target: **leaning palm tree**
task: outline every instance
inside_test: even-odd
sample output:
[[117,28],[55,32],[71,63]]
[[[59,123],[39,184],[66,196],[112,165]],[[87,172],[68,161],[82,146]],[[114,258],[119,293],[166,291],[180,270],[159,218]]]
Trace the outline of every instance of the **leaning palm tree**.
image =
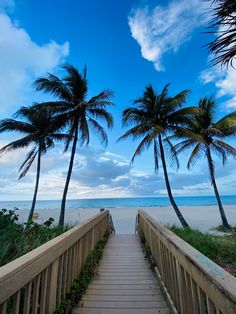
[[193,150],[187,164],[189,170],[203,154],[207,159],[211,182],[213,186],[217,201],[223,226],[229,229],[229,226],[216,184],[214,162],[212,156],[212,152],[216,153],[221,158],[224,166],[228,156],[236,157],[236,149],[224,141],[225,138],[236,134],[236,112],[234,112],[225,116],[218,121],[214,123],[214,114],[216,107],[215,99],[211,98],[202,98],[199,102],[199,107],[201,110],[195,113],[193,119],[188,120],[184,127],[177,127],[173,136],[175,139],[184,138],[183,141],[175,145],[176,155],[188,149],[193,148]]
[[12,151],[22,148],[30,147],[30,150],[27,155],[19,170],[20,172],[19,179],[25,176],[36,158],[37,156],[37,163],[36,180],[33,199],[30,211],[28,218],[28,222],[32,220],[35,207],[39,183],[41,163],[41,158],[49,149],[54,147],[54,142],[67,139],[67,135],[56,133],[59,127],[55,118],[46,108],[38,110],[38,104],[30,107],[23,107],[16,113],[16,117],[20,117],[24,120],[6,119],[0,121],[0,133],[5,132],[19,132],[23,134],[23,137],[6,145],[0,149],[0,154],[6,153]]
[[236,0],[211,0],[213,9],[212,8],[213,14],[213,19],[209,27],[213,33],[217,32],[217,37],[211,42],[207,45],[210,52],[215,56],[214,61],[215,64],[221,63],[224,66],[230,66],[228,65],[234,66],[235,59],[236,55]]
[[72,172],[77,143],[81,145],[88,145],[90,141],[90,128],[92,128],[95,135],[99,135],[103,143],[107,144],[108,141],[107,136],[102,126],[98,121],[100,120],[105,121],[109,129],[113,126],[113,119],[111,114],[107,112],[106,107],[114,104],[109,100],[113,93],[109,90],[105,90],[93,97],[87,100],[88,86],[87,82],[86,67],[81,74],[74,66],[67,64],[62,67],[65,70],[66,74],[62,79],[52,74],[48,74],[48,77],[44,78],[40,78],[35,81],[36,90],[43,91],[52,95],[58,99],[45,103],[44,106],[53,112],[59,114],[58,118],[61,122],[68,130],[68,138],[65,145],[65,151],[67,151],[71,143],[72,145],[68,171],[61,204],[61,208],[59,220],[59,226],[63,227],[64,223],[66,199]]
[[[182,123],[194,109],[192,107],[179,109],[183,104],[189,92],[188,90],[184,90],[172,97],[168,96],[168,92],[169,84],[167,84],[159,95],[156,93],[151,85],[147,86],[142,97],[134,101],[134,106],[123,111],[123,125],[133,125],[126,133],[119,138],[119,140],[123,140],[129,137],[136,139],[143,138],[135,151],[130,163],[133,163],[136,156],[140,155],[144,150],[149,148],[152,144],[153,148],[155,169],[157,173],[159,166],[159,157],[161,158],[166,186],[169,198],[173,208],[183,227],[188,227],[187,223],[179,209],[173,197],[169,180],[167,169],[165,153],[163,145],[163,138],[166,142],[167,148],[169,148],[171,152],[174,153],[174,147],[168,138],[167,133],[174,130],[177,124]],[[174,160],[178,168],[179,163],[175,153],[173,154]]]

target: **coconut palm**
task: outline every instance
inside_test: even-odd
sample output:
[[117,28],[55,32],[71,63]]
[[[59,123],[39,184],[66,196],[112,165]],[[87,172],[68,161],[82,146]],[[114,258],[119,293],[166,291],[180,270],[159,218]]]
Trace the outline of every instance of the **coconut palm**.
[[105,122],[110,129],[113,125],[113,119],[111,114],[105,108],[113,104],[109,99],[114,94],[109,90],[105,90],[90,99],[87,99],[88,88],[86,71],[86,67],[81,74],[74,66],[67,64],[62,67],[66,74],[62,79],[52,74],[48,74],[48,77],[44,78],[40,78],[35,81],[36,90],[44,91],[58,98],[54,101],[51,101],[43,104],[53,112],[59,114],[58,118],[68,131],[68,138],[65,145],[65,151],[67,151],[71,143],[72,145],[68,171],[63,194],[59,221],[59,225],[62,227],[64,223],[66,199],[72,172],[77,143],[81,146],[90,144],[90,129],[92,128],[94,134],[100,136],[102,142],[106,144],[108,141],[107,136],[102,125],[97,121],[101,120]]
[[164,150],[163,141],[164,139],[168,150],[172,151],[173,161],[178,167],[179,163],[173,146],[167,135],[168,132],[175,130],[176,125],[185,121],[190,113],[194,110],[192,107],[179,109],[184,103],[189,92],[188,90],[184,90],[172,97],[168,96],[168,92],[169,84],[167,84],[159,95],[156,93],[151,85],[147,86],[142,96],[134,101],[135,108],[134,106],[123,111],[123,123],[125,126],[131,125],[133,126],[118,139],[123,140],[131,136],[134,140],[141,138],[141,141],[136,150],[130,162],[133,163],[135,158],[152,145],[153,149],[154,157],[155,172],[157,172],[159,167],[159,158],[161,159],[168,196],[177,216],[184,227],[188,227],[187,223],[180,211],[173,197],[167,171],[166,159],[165,155],[167,151]]
[[230,227],[225,214],[216,183],[214,162],[212,156],[212,152],[217,154],[222,159],[223,165],[226,163],[228,156],[236,157],[236,149],[224,141],[225,138],[236,134],[236,112],[234,112],[225,116],[218,121],[214,123],[214,115],[216,107],[216,102],[212,97],[206,98],[208,97],[200,99],[199,104],[200,111],[196,112],[193,119],[189,119],[183,127],[180,126],[176,128],[175,133],[173,137],[178,138],[184,138],[183,141],[175,145],[176,155],[188,149],[193,148],[193,149],[187,164],[188,170],[200,159],[202,155],[207,158],[208,166],[211,182],[213,186],[217,201],[223,226],[227,228]]
[[28,107],[23,107],[16,113],[16,117],[20,117],[24,120],[6,119],[0,121],[0,133],[5,132],[19,132],[23,134],[23,137],[6,145],[0,149],[0,154],[2,154],[22,148],[30,147],[30,150],[27,155],[19,170],[20,172],[19,179],[25,176],[36,158],[37,158],[37,163],[36,180],[33,199],[30,211],[28,218],[28,222],[32,220],[35,207],[38,189],[41,164],[41,158],[49,149],[54,147],[55,141],[66,140],[67,135],[57,133],[58,125],[55,119],[50,112],[45,108],[38,111],[38,105]]
[[211,0],[213,8],[213,20],[209,27],[213,33],[217,32],[217,37],[212,42],[208,44],[208,50],[216,56],[214,60],[215,64],[221,63],[224,67],[224,65],[228,67],[229,65],[233,66],[233,63],[235,59],[236,53],[236,0]]

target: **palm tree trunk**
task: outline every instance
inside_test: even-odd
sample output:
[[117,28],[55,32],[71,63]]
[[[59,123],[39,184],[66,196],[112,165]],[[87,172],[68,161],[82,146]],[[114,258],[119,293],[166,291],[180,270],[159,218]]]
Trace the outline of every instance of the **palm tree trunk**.
[[168,194],[171,204],[174,209],[177,216],[183,227],[187,228],[189,226],[179,209],[173,197],[169,181],[166,164],[165,159],[164,151],[162,143],[161,135],[159,134],[158,138],[159,140],[160,153],[163,167],[164,174],[166,186]]
[[41,161],[41,148],[39,147],[38,155],[37,166],[36,182],[35,187],[33,199],[30,212],[28,218],[28,222],[32,221],[34,211],[36,202],[37,195],[39,182],[40,175]]
[[[211,180],[214,190],[215,194],[219,209],[222,222],[223,226],[226,228],[230,228],[230,226],[227,220],[226,216],[221,200],[216,183],[214,173],[214,171],[210,171],[211,176]],[[213,161],[211,155],[210,149],[208,146],[207,150],[207,154],[208,164],[213,166]]]
[[64,189],[63,196],[61,204],[61,208],[59,220],[59,227],[63,228],[64,224],[65,212],[66,198],[69,186],[71,176],[72,172],[74,159],[76,148],[78,137],[78,123],[77,126],[75,130],[75,136],[73,142],[71,153],[71,154],[68,171],[65,185]]

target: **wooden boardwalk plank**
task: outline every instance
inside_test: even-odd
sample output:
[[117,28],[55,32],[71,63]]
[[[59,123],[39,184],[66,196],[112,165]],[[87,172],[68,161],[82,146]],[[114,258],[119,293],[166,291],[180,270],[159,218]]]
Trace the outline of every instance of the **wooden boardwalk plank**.
[[170,313],[168,308],[152,309],[117,309],[111,308],[113,309],[103,308],[77,308],[74,310],[74,314],[168,314]]
[[104,252],[103,258],[98,268],[96,276],[90,284],[78,307],[74,308],[74,313],[85,314],[158,314],[156,313],[165,314],[169,313],[169,309],[158,284],[142,251],[138,237],[135,235],[115,235],[110,238]]

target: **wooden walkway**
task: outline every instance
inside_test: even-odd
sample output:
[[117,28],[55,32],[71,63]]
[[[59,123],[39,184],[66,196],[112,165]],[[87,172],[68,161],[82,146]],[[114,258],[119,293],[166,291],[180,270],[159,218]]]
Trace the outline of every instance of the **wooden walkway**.
[[97,275],[89,286],[82,300],[79,305],[74,311],[74,313],[83,314],[155,314],[159,313],[164,314],[169,313],[169,310],[156,279],[148,263],[145,259],[142,250],[139,239],[136,235],[115,235],[110,237],[109,241],[105,249],[103,258],[99,266]]

